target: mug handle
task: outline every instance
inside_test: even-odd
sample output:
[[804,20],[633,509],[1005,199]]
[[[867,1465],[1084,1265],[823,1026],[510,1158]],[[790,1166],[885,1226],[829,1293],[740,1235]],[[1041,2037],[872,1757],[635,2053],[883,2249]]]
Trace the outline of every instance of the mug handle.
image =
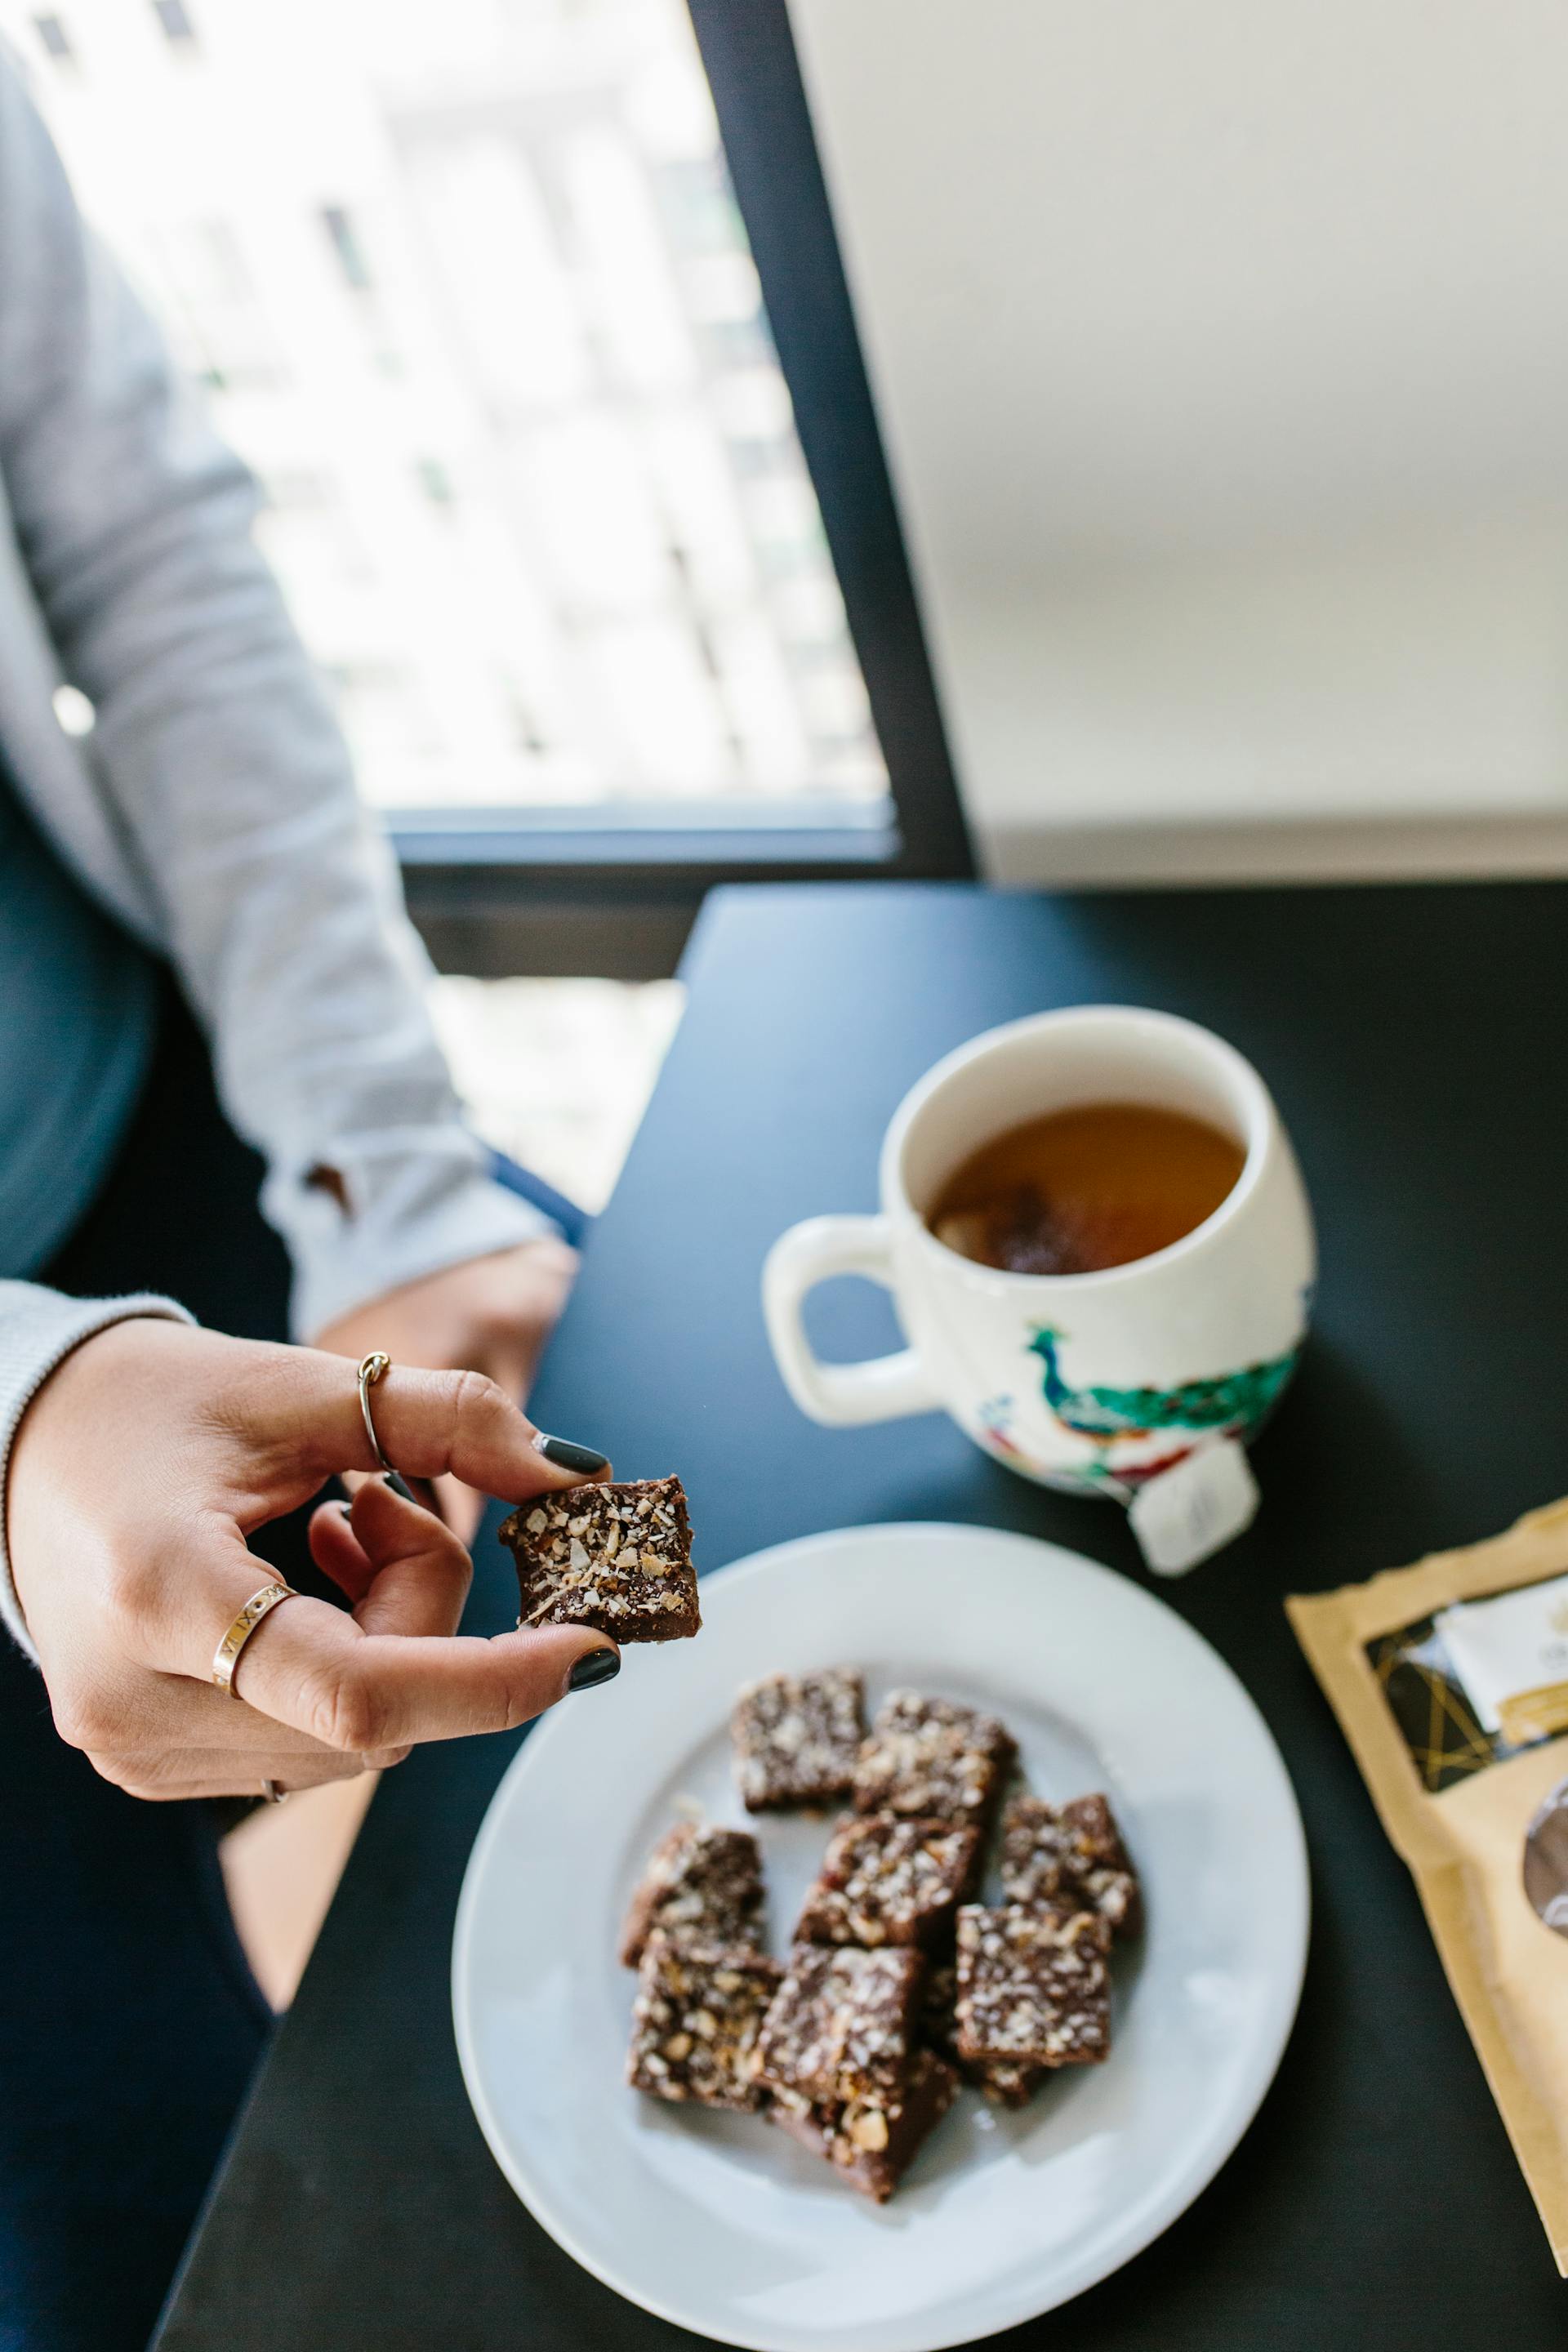
[[886,1216],[840,1215],[811,1219],[788,1229],[770,1249],[763,1273],[763,1302],[767,1330],[779,1371],[793,1400],[808,1417],[827,1425],[857,1425],[935,1410],[942,1402],[913,1349],[852,1364],[825,1364],[814,1354],[804,1331],[801,1310],[806,1293],[825,1279],[844,1275],[859,1275],[892,1291],[891,1234]]

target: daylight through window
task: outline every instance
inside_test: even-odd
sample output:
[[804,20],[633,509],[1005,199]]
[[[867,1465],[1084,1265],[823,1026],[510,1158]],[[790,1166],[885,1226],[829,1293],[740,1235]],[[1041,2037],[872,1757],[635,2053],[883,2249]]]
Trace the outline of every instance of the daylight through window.
[[76,0],[51,16],[0,0],[0,26],[21,49],[89,215],[104,226],[269,494],[260,530],[310,648],[335,691],[370,797],[390,807],[880,796],[886,778],[688,20],[678,0]]

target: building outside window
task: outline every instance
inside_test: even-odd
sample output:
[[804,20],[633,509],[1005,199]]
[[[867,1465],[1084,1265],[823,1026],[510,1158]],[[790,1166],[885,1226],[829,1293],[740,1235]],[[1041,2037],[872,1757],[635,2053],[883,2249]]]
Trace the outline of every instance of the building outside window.
[[880,802],[888,782],[689,21],[677,0],[207,0],[195,17],[178,1],[75,0],[68,20],[0,0],[0,26],[20,49],[89,217],[102,224],[270,494],[259,528],[312,653],[333,686],[369,797],[390,811],[808,799],[850,811]]

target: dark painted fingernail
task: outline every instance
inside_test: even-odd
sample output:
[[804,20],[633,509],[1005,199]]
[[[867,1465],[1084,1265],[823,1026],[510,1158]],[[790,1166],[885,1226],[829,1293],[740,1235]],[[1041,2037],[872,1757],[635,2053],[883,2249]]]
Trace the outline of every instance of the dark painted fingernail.
[[621,1660],[617,1650],[605,1647],[585,1654],[575,1662],[568,1675],[567,1689],[574,1692],[592,1687],[614,1678],[620,1671]]
[[609,1457],[597,1450],[539,1432],[532,1441],[535,1448],[552,1465],[585,1476],[593,1475],[607,1467]]
[[396,1496],[418,1507],[418,1499],[400,1475],[394,1470],[384,1473],[382,1483]]

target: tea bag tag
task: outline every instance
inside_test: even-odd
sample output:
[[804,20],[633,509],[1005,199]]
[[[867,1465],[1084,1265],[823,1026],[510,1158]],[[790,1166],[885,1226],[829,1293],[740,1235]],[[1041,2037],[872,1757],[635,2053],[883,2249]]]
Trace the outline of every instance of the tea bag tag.
[[1231,1437],[1221,1437],[1205,1442],[1182,1462],[1140,1486],[1127,1513],[1148,1567],[1159,1575],[1183,1574],[1222,1549],[1249,1526],[1258,1508],[1261,1496],[1242,1445]]

